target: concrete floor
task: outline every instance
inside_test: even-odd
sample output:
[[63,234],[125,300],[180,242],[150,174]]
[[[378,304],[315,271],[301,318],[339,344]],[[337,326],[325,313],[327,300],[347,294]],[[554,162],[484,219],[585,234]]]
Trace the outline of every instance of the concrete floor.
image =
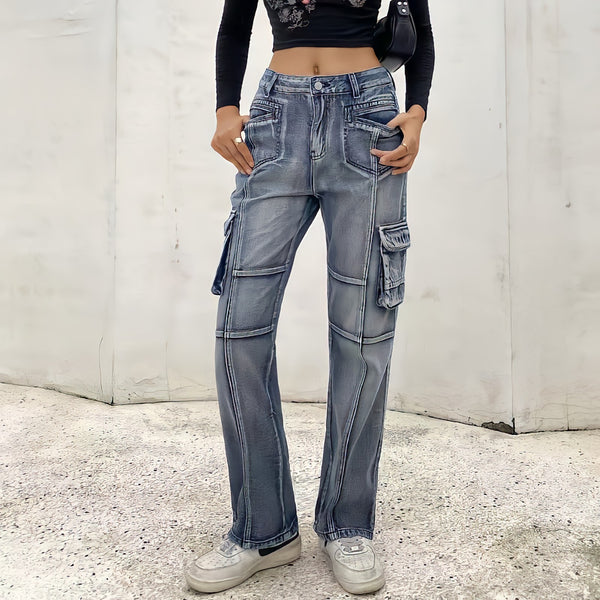
[[[181,573],[183,562],[215,545],[229,526],[230,510],[226,467],[216,401],[111,406],[45,389],[0,384],[0,599],[191,600],[200,598],[229,599],[336,599],[352,597],[338,587],[319,549],[311,524],[318,483],[325,414],[325,405],[286,403],[284,409],[303,545],[303,556],[293,564],[258,573],[241,585],[221,594],[201,595],[188,589]],[[388,412],[380,472],[375,544],[385,562],[387,585],[370,598],[424,600],[535,600],[600,599],[600,430],[513,435],[417,415]]]

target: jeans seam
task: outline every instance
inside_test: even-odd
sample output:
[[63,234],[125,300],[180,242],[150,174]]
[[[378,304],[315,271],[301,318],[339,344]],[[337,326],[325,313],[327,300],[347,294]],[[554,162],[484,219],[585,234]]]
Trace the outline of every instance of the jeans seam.
[[270,325],[256,329],[248,330],[216,330],[216,337],[227,338],[243,338],[254,337],[264,335],[273,332],[273,326],[271,325]]
[[[248,456],[248,448],[241,413],[239,398],[239,392],[233,368],[233,359],[231,355],[231,342],[226,342],[229,338],[225,335],[224,344],[226,349],[227,369],[230,381],[234,411],[242,452],[242,490],[245,506],[245,524],[242,541],[250,535],[252,522],[250,496],[248,486],[249,471]],[[230,284],[227,311],[225,318],[225,333],[231,329],[231,306],[237,285],[238,278],[233,277],[243,233],[243,216],[247,192],[248,180],[245,181],[243,196],[238,207],[237,231],[231,264]]]
[[[337,477],[335,499],[331,504],[331,510],[329,518],[330,527],[334,527],[333,509],[340,499],[345,474],[348,448],[362,392],[366,378],[368,367],[362,351],[363,345],[362,340],[364,333],[364,327],[366,311],[366,302],[368,290],[368,284],[361,288],[361,302],[358,332],[360,352],[362,361],[361,378],[357,386],[350,416],[345,426],[343,441],[343,449],[340,464],[340,468]],[[371,259],[373,240],[373,231],[375,218],[377,194],[377,175],[371,177],[370,191],[371,189],[369,224],[367,231],[368,240],[365,246],[363,280],[367,282]]]
[[365,528],[345,528],[329,529],[325,531],[321,531],[315,528],[315,531],[320,537],[324,537],[329,540],[333,540],[345,537],[352,537],[356,535],[360,535],[369,539],[373,539],[373,530]]
[[[384,390],[384,403],[382,409],[382,419],[377,449],[376,452],[374,466],[374,478],[375,490],[377,490],[379,464],[383,441],[385,417],[386,413],[387,396],[390,372],[390,360],[388,360],[383,380]],[[372,530],[374,528],[376,508],[376,503],[374,503],[370,519],[370,526]]]
[[[313,522],[313,529],[317,532],[317,519],[324,510],[326,491],[329,485],[331,470],[331,464],[334,456],[331,432],[329,429],[329,435],[326,435],[326,440],[329,444],[329,460],[321,486],[322,490],[322,494],[319,494],[319,501],[317,504],[315,512],[315,518]],[[328,399],[327,404],[326,423],[331,423],[331,418],[332,378],[332,372],[330,372],[328,379],[328,388],[327,395]],[[331,355],[332,341],[332,337],[331,328],[328,328],[328,351]]]
[[348,277],[336,272],[330,265],[327,265],[327,270],[331,277],[341,282],[359,286],[363,286],[366,285],[366,281],[363,279]]
[[277,442],[277,446],[279,466],[279,478],[278,476],[280,506],[282,517],[282,525],[285,525],[286,514],[285,510],[283,492],[283,460],[281,442],[274,416],[274,410],[272,396],[269,389],[270,376],[273,363],[273,359],[275,348],[274,339],[273,341],[269,363],[269,367],[266,374],[265,388],[271,410],[271,419]]

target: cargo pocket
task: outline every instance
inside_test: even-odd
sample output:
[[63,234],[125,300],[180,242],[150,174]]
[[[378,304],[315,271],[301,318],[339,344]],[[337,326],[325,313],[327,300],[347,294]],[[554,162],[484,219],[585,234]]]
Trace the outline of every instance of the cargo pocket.
[[399,222],[378,226],[380,241],[380,252],[381,256],[378,289],[377,305],[386,308],[393,308],[404,301],[406,251],[410,244],[410,234],[407,221],[405,220]]
[[222,295],[222,287],[224,276],[226,271],[233,221],[236,214],[236,209],[232,208],[232,209],[224,224],[224,235],[225,237],[221,256],[218,265],[215,277],[211,288],[211,292],[216,295]]

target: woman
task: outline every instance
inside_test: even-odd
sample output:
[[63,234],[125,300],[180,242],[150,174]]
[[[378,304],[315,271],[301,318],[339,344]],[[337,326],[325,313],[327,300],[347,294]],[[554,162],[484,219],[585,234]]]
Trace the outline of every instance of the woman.
[[406,112],[400,112],[392,74],[379,63],[371,43],[381,0],[264,0],[274,36],[272,60],[263,74],[247,115],[239,115],[239,102],[257,0],[226,0],[216,46],[217,127],[211,146],[238,169],[230,214],[225,222],[225,242],[212,289],[219,297],[215,350],[217,389],[229,474],[233,524],[220,546],[186,565],[185,577],[191,588],[210,593],[235,586],[260,570],[288,563],[299,557],[301,548],[277,378],[275,338],[280,306],[297,247],[320,208],[325,227],[327,248],[330,371],[324,451],[313,529],[340,585],[350,593],[370,593],[384,586],[383,566],[373,547],[376,488],[397,306],[403,301],[405,258],[410,239],[406,216],[406,174],[417,156],[433,72],[434,50],[427,0],[408,0],[419,34],[416,52],[406,66]]

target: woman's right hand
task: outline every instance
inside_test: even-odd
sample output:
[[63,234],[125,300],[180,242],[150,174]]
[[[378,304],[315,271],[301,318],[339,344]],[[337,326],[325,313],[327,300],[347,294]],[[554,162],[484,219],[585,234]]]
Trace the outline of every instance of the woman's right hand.
[[211,142],[211,147],[227,160],[235,165],[238,171],[250,174],[254,165],[254,162],[250,151],[244,142],[236,143],[234,139],[241,136],[241,132],[245,124],[249,119],[249,115],[240,115],[238,107],[233,105],[220,107],[216,112],[217,120],[217,125],[215,133]]

